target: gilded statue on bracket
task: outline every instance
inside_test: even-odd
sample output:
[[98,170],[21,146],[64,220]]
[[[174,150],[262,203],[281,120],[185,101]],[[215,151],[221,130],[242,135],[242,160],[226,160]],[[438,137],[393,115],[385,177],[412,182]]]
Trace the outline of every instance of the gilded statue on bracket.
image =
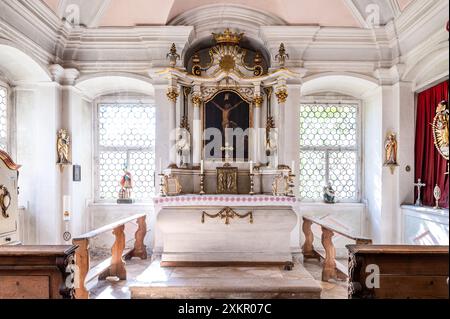
[[391,174],[394,174],[394,171],[397,166],[399,166],[397,161],[398,145],[396,134],[391,132],[387,136],[384,146],[385,152],[385,157],[384,166],[386,166],[390,168],[391,172]]
[[58,131],[57,140],[57,148],[58,160],[58,164],[70,164],[70,137],[66,129],[62,129]]

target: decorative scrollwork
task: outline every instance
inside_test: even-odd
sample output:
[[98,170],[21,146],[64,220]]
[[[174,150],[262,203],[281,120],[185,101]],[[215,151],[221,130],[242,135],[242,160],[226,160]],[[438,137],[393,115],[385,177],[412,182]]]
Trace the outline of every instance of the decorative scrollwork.
[[5,218],[9,218],[9,214],[7,212],[11,204],[11,197],[9,191],[6,186],[2,185],[0,185],[0,207],[2,211],[2,216]]
[[229,225],[230,223],[230,219],[234,219],[236,217],[240,219],[243,219],[249,217],[249,223],[253,225],[253,212],[249,212],[246,214],[241,215],[236,212],[231,208],[230,207],[226,207],[219,212],[219,213],[212,215],[207,213],[203,211],[201,221],[204,225],[205,221],[205,216],[214,219],[216,218],[225,219],[225,225]]

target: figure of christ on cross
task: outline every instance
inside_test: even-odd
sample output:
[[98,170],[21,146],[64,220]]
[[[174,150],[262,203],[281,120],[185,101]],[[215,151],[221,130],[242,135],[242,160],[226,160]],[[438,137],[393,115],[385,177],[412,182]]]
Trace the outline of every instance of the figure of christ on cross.
[[211,101],[212,104],[222,111],[222,127],[224,131],[228,128],[236,128],[237,124],[232,121],[229,120],[231,111],[235,109],[243,103],[245,101],[241,101],[232,106],[228,103],[227,102],[223,108],[214,101]]

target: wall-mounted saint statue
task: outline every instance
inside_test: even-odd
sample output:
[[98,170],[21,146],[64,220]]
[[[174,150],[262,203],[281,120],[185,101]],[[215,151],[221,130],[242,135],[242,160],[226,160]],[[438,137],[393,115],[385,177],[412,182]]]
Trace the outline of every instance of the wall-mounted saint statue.
[[58,160],[58,164],[70,164],[70,137],[66,129],[60,129],[57,135],[57,148]]
[[390,169],[392,174],[394,173],[395,167],[399,166],[397,160],[398,146],[396,134],[390,132],[387,136],[384,146],[385,150],[385,157],[384,166],[388,166]]

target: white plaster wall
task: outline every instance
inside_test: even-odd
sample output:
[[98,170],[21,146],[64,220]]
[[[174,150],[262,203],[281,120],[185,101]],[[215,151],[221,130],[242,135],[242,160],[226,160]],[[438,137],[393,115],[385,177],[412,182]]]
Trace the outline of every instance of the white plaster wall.
[[23,86],[16,88],[16,97],[15,101],[17,134],[17,162],[21,164],[19,183],[20,190],[19,201],[21,206],[27,206],[27,210],[35,230],[34,238],[30,238],[30,243],[45,244],[61,244],[61,219],[59,214],[61,186],[60,172],[56,165],[56,133],[60,126],[61,107],[61,97],[58,83],[49,84],[35,84],[29,87]]
[[364,165],[364,188],[365,200],[368,210],[368,235],[372,238],[374,242],[380,242],[381,238],[382,182],[382,161],[383,157],[382,152],[383,146],[381,128],[382,116],[381,91],[377,89],[364,101],[363,106],[364,145],[363,151]]
[[[93,196],[93,173],[92,169],[93,163],[93,141],[92,137],[93,131],[93,107],[92,102],[84,99],[80,92],[72,87],[64,87],[62,90],[63,99],[62,126],[70,131],[72,147],[72,165],[81,165],[81,171],[82,177],[81,182],[73,182],[73,170],[72,166],[68,166],[64,171],[62,175],[62,192],[61,196],[67,195],[71,197],[71,219],[69,223],[69,229],[74,237],[88,231],[87,218],[87,205],[89,201]],[[61,213],[63,209],[61,205],[60,209]]]

